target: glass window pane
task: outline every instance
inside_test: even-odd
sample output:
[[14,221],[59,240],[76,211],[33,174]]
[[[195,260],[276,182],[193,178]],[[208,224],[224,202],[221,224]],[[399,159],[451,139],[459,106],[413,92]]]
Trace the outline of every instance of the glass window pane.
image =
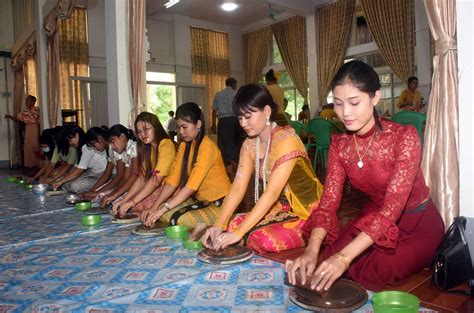
[[273,64],[281,64],[282,62],[281,54],[277,43],[275,38],[273,36],[272,47],[272,54]]
[[168,112],[174,109],[175,86],[165,85],[147,85],[147,97],[149,109],[153,113],[159,118],[160,122],[164,125],[168,118]]
[[279,74],[280,76],[278,82],[279,86],[283,88],[288,87],[293,87],[294,85],[287,71],[280,71]]

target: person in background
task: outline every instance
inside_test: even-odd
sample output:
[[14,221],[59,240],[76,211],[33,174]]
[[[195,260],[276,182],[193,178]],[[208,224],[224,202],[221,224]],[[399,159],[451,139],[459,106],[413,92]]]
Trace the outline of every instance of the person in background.
[[[305,243],[301,235],[301,229],[310,213],[308,209],[311,204],[317,203],[324,188],[315,175],[303,144],[291,126],[277,126],[275,122],[277,107],[267,89],[261,85],[249,84],[240,88],[234,100],[234,111],[239,117],[240,123],[248,136],[243,145],[237,174],[230,191],[224,202],[222,210],[212,227],[208,228],[200,240],[206,247],[217,250],[241,241],[243,239],[247,246],[258,252],[275,252],[304,246]],[[255,183],[255,204],[249,213],[232,217],[251,183]]]
[[189,102],[181,105],[176,111],[178,130],[181,141],[172,171],[165,180],[165,184],[159,198],[146,210],[141,213],[141,221],[146,226],[151,227],[158,221],[171,225],[184,225],[192,228],[199,224],[212,225],[219,213],[223,198],[228,194],[230,187],[230,182],[225,169],[221,154],[217,146],[205,133],[205,126],[203,113],[196,103]]
[[62,186],[67,191],[78,194],[81,194],[89,190],[97,181],[102,175],[107,165],[107,160],[105,151],[100,152],[92,148],[87,145],[87,137],[82,128],[76,125],[72,125],[68,130],[66,135],[69,140],[70,145],[77,149],[77,158],[76,165],[62,178],[60,180],[53,183],[53,189],[56,190]]
[[138,150],[138,171],[133,173],[138,177],[122,199],[115,202],[112,209],[114,214],[123,215],[131,209],[134,212],[140,212],[151,207],[163,190],[162,184],[164,179],[169,175],[174,158],[176,154],[176,148],[174,143],[167,134],[156,115],[148,112],[142,112],[137,117],[135,121],[135,128],[139,141],[137,146]]
[[279,126],[283,126],[288,125],[288,121],[286,116],[284,112],[285,112],[284,107],[284,93],[282,88],[278,84],[278,79],[276,74],[272,68],[265,75],[265,80],[267,84],[267,88],[271,95],[276,105],[277,105],[276,122]]
[[211,132],[216,133],[216,121],[218,116],[217,131],[217,144],[221,152],[226,167],[233,166],[234,168],[238,164],[239,158],[239,154],[242,142],[241,138],[242,130],[237,119],[232,110],[232,104],[234,97],[237,82],[234,78],[230,77],[225,80],[226,88],[216,93],[213,102],[212,121]]
[[[375,291],[383,290],[398,283],[429,265],[444,234],[444,223],[431,197],[420,166],[422,152],[420,139],[414,126],[406,126],[379,119],[375,106],[379,103],[381,96],[379,76],[370,66],[360,61],[351,61],[343,65],[336,74],[331,84],[337,114],[348,132],[332,136],[327,165],[326,184],[322,198],[303,227],[303,233],[308,242],[305,252],[295,260],[285,262],[290,283],[295,284],[296,271],[300,272],[303,284],[310,280],[312,288],[320,291],[329,289],[335,280],[344,275],[360,284],[367,289]],[[357,217],[340,228],[337,213],[346,179],[355,188],[366,194],[369,198]],[[318,258],[323,262],[318,265]]]
[[298,121],[299,121],[306,124],[310,119],[310,114],[309,105],[305,104],[304,104],[301,109],[301,112],[299,112],[298,117]]
[[111,145],[109,143],[109,130],[107,126],[100,127],[93,127],[88,130],[86,134],[87,138],[87,145],[94,148],[97,152],[105,152],[107,157],[107,163],[106,168],[102,175],[89,190],[81,195],[81,199],[86,200],[92,200],[95,202],[99,202],[105,195],[110,193],[114,188],[122,182],[124,178],[125,166],[121,159],[115,155]]
[[54,168],[54,166],[51,166],[50,160],[51,160],[55,146],[53,137],[54,129],[46,129],[42,131],[42,132],[39,138],[40,150],[44,158],[41,165],[40,169],[33,176],[26,179],[27,183],[31,183],[46,174],[51,167]]
[[176,129],[177,131],[176,120],[174,117],[174,111],[169,111],[168,114],[168,119],[165,124],[165,127],[164,127],[168,134],[171,139],[174,140],[177,134]]
[[323,110],[320,113],[320,118],[332,121],[338,120],[338,117],[335,111],[334,110],[334,103],[329,103],[323,106]]
[[50,162],[50,166],[47,170],[43,177],[40,177],[40,183],[53,183],[60,180],[66,174],[70,171],[76,162],[77,158],[77,151],[74,147],[69,144],[69,139],[67,136],[68,129],[69,129],[73,126],[68,126],[64,127],[58,126],[54,128],[53,137],[55,145],[52,157]]
[[40,160],[36,153],[39,153],[39,145],[38,141],[39,137],[39,125],[40,127],[38,107],[35,106],[36,102],[36,97],[29,95],[26,98],[26,108],[16,115],[16,117],[11,115],[5,115],[5,118],[9,118],[16,122],[24,123],[25,127],[24,133],[23,148],[23,165],[28,168],[33,168],[39,166]]
[[114,157],[116,160],[120,159],[125,166],[125,170],[122,181],[114,188],[112,192],[102,198],[100,205],[101,207],[105,207],[120,197],[131,188],[139,176],[133,174],[139,172],[138,166],[137,149],[137,144],[135,136],[132,130],[127,128],[120,124],[112,126],[109,132],[110,145],[112,146]]
[[419,111],[421,108],[421,93],[417,90],[418,84],[418,77],[413,76],[408,79],[407,84],[407,89],[403,90],[397,102],[397,107],[402,110]]

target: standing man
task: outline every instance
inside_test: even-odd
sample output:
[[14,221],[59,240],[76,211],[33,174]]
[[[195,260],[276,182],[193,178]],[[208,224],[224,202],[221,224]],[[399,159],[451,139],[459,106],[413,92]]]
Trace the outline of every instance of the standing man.
[[239,155],[242,142],[242,130],[237,117],[233,113],[232,105],[237,82],[234,78],[230,77],[225,80],[226,88],[216,94],[213,102],[212,121],[211,131],[215,133],[216,131],[216,117],[218,117],[217,132],[217,138],[218,146],[220,150],[225,164],[229,172],[229,166],[237,166],[239,159]]
[[168,120],[166,121],[165,128],[168,134],[172,140],[175,140],[175,136],[177,135],[177,125],[176,120],[174,117],[174,111],[169,111],[168,114]]

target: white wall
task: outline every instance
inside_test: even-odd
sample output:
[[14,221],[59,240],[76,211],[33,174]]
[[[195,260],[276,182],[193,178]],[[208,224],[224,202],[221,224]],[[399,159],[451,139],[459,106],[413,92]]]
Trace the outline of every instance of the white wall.
[[97,77],[106,78],[106,60],[105,19],[105,9],[104,0],[88,0],[87,4],[88,12],[88,29],[89,51],[89,57],[90,77]]
[[[7,167],[9,163],[8,134],[7,120],[3,118],[7,112],[11,114],[12,113],[13,75],[10,64],[11,60],[12,59],[0,57],[0,137],[0,146],[2,147],[0,150],[0,167]],[[11,2],[10,0],[0,0],[0,51],[10,52],[14,42],[13,18]],[[9,138],[13,138],[13,123],[9,121],[11,134]]]
[[473,191],[474,163],[474,139],[472,127],[472,118],[474,115],[474,108],[472,100],[472,94],[474,83],[474,63],[473,59],[474,51],[474,46],[472,38],[472,31],[474,28],[474,20],[472,17],[474,13],[474,3],[470,0],[457,0],[457,30],[458,58],[459,100],[459,129],[460,163],[460,215],[474,217],[474,195]]

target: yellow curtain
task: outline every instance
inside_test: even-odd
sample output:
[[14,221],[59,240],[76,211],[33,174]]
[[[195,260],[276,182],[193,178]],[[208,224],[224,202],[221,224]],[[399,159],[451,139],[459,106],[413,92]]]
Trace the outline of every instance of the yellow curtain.
[[60,76],[60,98],[61,109],[79,109],[79,119],[78,123],[82,127],[86,126],[84,110],[82,103],[80,86],[79,81],[70,81],[69,76],[88,76],[88,62],[89,58],[88,51],[87,22],[87,10],[82,8],[75,8],[69,18],[64,20],[59,21],[58,26],[59,52]]
[[[21,51],[12,61],[11,65],[14,72],[14,79],[13,102],[13,111],[11,115],[15,116],[22,110],[22,106],[24,101],[25,94],[24,83],[24,67],[25,53]],[[20,127],[19,123],[14,123],[14,134],[13,138],[12,149],[9,156],[11,161],[11,165],[18,165],[22,166],[23,157],[21,154],[22,149],[21,145],[21,141],[19,133]]]
[[244,56],[245,84],[254,83],[258,83],[262,77],[262,72],[268,57],[268,48],[271,44],[272,40],[272,32],[270,26],[262,29],[244,34],[243,36]]
[[129,120],[129,125],[133,125],[136,117],[140,112],[146,110],[146,1],[140,0],[128,0],[129,10],[129,20],[128,39],[129,61],[132,98],[132,107]]
[[207,123],[206,127],[210,126],[209,121],[211,120],[212,106],[212,102],[214,95],[225,87],[225,79],[230,76],[230,62],[228,37],[227,33],[220,32],[201,28],[191,27],[191,34],[192,52],[191,56],[192,66],[192,75],[193,83],[206,85],[206,93],[207,103],[203,104],[199,104],[202,108]]
[[430,27],[431,33],[435,41],[435,55],[433,59],[433,71],[431,91],[428,108],[425,132],[425,139],[423,153],[422,168],[434,202],[437,206],[447,228],[459,214],[459,135],[458,131],[459,123],[458,100],[458,76],[456,30],[456,0],[425,0],[424,2]]
[[387,64],[402,81],[406,81],[409,77],[414,75],[414,4],[413,0],[361,0],[361,4],[365,14],[368,26],[373,36],[383,58]]
[[300,93],[306,103],[308,96],[308,61],[307,48],[306,25],[306,18],[299,16],[295,16],[293,17],[272,25],[271,27],[280,51],[283,61],[288,72]]
[[318,85],[318,96],[320,105],[325,104],[330,87],[330,83],[340,67],[343,63],[354,14],[355,0],[342,0],[316,9],[315,15],[317,26],[317,63]]

